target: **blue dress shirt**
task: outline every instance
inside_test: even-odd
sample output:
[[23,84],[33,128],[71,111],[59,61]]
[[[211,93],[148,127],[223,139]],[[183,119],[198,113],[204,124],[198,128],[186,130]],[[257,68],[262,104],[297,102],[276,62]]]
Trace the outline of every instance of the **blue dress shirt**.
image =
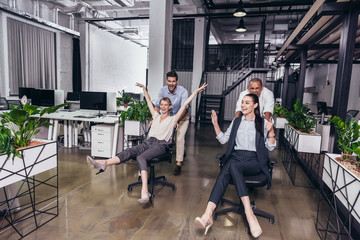
[[160,89],[158,96],[158,98],[155,104],[155,107],[160,107],[160,101],[163,97],[167,97],[171,100],[172,106],[172,107],[169,112],[171,116],[177,113],[182,105],[184,104],[188,97],[188,91],[183,87],[179,85],[178,84],[176,90],[174,94],[169,91],[168,86],[165,86]]

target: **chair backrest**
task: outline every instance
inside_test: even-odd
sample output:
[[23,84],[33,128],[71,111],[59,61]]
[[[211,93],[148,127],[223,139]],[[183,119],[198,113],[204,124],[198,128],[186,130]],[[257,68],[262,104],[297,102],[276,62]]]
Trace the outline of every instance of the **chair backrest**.
[[1,97],[0,98],[0,111],[5,110],[9,110],[9,105],[6,99],[7,98]]
[[358,110],[348,110],[347,113],[346,120],[350,119],[351,118],[355,118],[359,112]]
[[22,105],[20,100],[7,100],[8,104],[9,105],[20,106],[20,109],[22,109]]
[[150,161],[148,162],[152,163],[166,161],[170,163],[172,160],[173,147],[175,146],[175,136],[176,128],[174,128],[173,131],[172,135],[171,140],[167,146],[167,150],[166,153],[160,155],[156,157]]

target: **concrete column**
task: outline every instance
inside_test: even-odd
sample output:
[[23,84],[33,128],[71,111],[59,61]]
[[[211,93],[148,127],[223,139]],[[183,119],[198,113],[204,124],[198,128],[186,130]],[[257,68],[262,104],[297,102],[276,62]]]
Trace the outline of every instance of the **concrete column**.
[[159,90],[164,84],[165,80],[165,74],[171,70],[171,57],[172,47],[173,5],[173,1],[155,0],[150,0],[149,39],[149,68],[148,79],[149,83],[148,88],[149,95],[151,96],[152,100],[156,100]]
[[0,12],[0,95],[1,97],[5,97],[9,96],[9,90],[10,92],[9,85],[9,70],[8,72],[9,66],[8,59],[7,28],[7,20],[5,14],[2,12]]
[[80,50],[81,66],[82,86],[82,90],[86,91],[91,89],[90,88],[89,68],[90,64],[89,55],[90,43],[89,24],[85,22],[81,22],[79,23],[80,41]]
[[[192,85],[191,90],[192,92],[199,87],[199,86],[204,68],[205,61],[206,31],[206,22],[205,18],[195,18],[194,39],[194,47],[193,64]],[[191,121],[195,123],[196,109],[196,100],[193,100],[191,104]],[[189,95],[191,94],[190,92]]]

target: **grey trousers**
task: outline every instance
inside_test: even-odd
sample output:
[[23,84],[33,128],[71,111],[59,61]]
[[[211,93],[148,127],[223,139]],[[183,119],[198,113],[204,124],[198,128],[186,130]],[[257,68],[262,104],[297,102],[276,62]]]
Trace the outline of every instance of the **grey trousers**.
[[164,140],[159,140],[155,138],[151,138],[147,139],[142,143],[131,148],[129,148],[120,153],[116,155],[120,160],[120,163],[123,163],[131,159],[136,159],[138,166],[140,170],[147,170],[147,162],[155,157],[160,155],[166,152],[166,146],[168,143]]

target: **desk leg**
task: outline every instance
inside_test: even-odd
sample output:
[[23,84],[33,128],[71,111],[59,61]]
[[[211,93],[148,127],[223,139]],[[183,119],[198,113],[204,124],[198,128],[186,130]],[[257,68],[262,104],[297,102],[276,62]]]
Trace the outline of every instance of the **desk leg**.
[[69,140],[68,147],[71,148],[72,146],[73,129],[73,120],[69,120],[68,133]]
[[77,146],[78,146],[78,123],[76,120],[74,123],[74,145]]
[[58,120],[54,120],[54,126],[53,131],[52,140],[57,140],[58,134],[58,123],[59,121]]
[[[47,140],[52,140],[53,136],[53,125],[50,125],[48,129],[48,135]],[[50,118],[49,123],[53,124],[55,122],[53,121],[55,120],[51,119]]]
[[67,124],[68,126],[68,120],[64,120],[64,147],[67,148],[68,146],[68,138],[67,133],[68,135],[68,129]]
[[119,123],[117,122],[114,127],[115,129],[114,128],[114,133],[113,144],[112,153],[111,157],[114,157],[116,154],[117,143],[119,128]]

